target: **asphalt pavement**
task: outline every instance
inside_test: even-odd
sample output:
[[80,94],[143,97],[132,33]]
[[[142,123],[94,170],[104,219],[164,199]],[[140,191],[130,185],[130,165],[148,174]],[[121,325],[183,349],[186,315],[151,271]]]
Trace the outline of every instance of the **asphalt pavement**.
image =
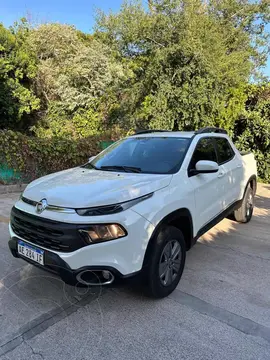
[[202,237],[195,246],[188,252],[183,276],[176,290],[167,299],[155,300],[145,297],[139,288],[130,283],[114,288],[75,288],[64,284],[59,278],[34,267],[19,259],[13,258],[8,249],[8,224],[10,210],[19,194],[0,195],[0,360],[43,359],[64,360],[151,359],[230,360],[270,359],[270,185],[259,184],[257,193],[255,214],[250,224],[240,224],[226,219]]

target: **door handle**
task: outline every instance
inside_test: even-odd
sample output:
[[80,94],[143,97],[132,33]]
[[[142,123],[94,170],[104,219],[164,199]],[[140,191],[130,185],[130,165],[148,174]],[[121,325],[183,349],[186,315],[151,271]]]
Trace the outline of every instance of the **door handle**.
[[218,175],[218,178],[222,178],[225,174],[225,172],[221,171],[220,171]]

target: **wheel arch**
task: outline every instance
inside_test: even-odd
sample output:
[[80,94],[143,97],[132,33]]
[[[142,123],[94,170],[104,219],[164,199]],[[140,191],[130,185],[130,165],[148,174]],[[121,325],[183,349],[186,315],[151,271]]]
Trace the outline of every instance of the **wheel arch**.
[[155,238],[161,229],[165,226],[173,226],[181,230],[184,236],[186,245],[186,250],[189,250],[194,244],[193,240],[194,238],[193,227],[193,223],[192,216],[190,212],[187,208],[180,208],[170,213],[163,218],[158,224],[155,228],[148,243],[143,262],[143,266],[147,265],[149,257],[151,256],[151,251],[154,244]]
[[254,196],[255,196],[257,188],[257,179],[256,175],[252,175],[248,180],[243,194],[243,198],[244,198],[246,191],[249,185],[251,186]]

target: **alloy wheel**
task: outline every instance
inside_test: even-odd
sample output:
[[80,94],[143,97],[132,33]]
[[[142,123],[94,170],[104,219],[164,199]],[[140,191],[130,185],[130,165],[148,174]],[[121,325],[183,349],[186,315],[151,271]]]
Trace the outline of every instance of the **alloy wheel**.
[[246,209],[246,213],[247,217],[250,217],[251,216],[254,204],[254,200],[252,192],[250,192],[247,199]]
[[162,252],[159,263],[159,274],[160,280],[163,286],[170,286],[177,276],[178,273],[180,269],[181,261],[181,247],[178,241],[176,240],[170,240],[165,246]]

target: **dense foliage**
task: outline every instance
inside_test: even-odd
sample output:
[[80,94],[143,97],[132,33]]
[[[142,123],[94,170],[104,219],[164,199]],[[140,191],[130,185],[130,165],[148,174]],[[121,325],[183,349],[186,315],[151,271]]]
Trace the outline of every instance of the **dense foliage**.
[[45,139],[34,137],[29,137],[20,133],[14,132],[10,130],[6,131],[0,130],[0,164],[6,162],[9,167],[15,169],[21,181],[27,182],[44,175],[71,167],[81,165],[87,162],[89,157],[95,155],[101,151],[101,139],[107,140],[106,138],[93,136],[75,140],[54,137],[50,139]]
[[[192,129],[208,125],[222,126],[228,130],[241,149],[254,151],[259,162],[260,176],[270,182],[269,146],[270,138],[270,85],[260,72],[269,52],[269,33],[266,26],[270,19],[269,0],[148,0],[148,5],[135,0],[130,2],[125,2],[118,13],[98,13],[94,34],[86,34],[69,25],[47,24],[32,26],[25,19],[8,29],[0,24],[0,129],[8,129],[25,133],[31,143],[46,140],[51,144],[58,141],[73,141],[77,145],[79,140],[89,137],[102,137],[105,132],[115,139],[137,128],[163,128],[175,130]],[[73,160],[59,166],[69,166],[74,164]],[[3,148],[3,131],[0,136]],[[54,146],[49,148],[54,151]]]
[[134,78],[120,94],[120,114],[124,112],[123,126],[137,125],[171,129],[196,128],[207,125],[219,125],[231,131],[245,103],[244,89],[251,76],[264,61],[264,51],[267,47],[267,36],[263,26],[269,19],[269,3],[265,1],[256,3],[245,0],[212,0],[207,2],[199,0],[159,0],[150,2],[150,11],[146,11],[140,3],[124,4],[119,14],[100,14],[97,24],[96,37],[111,46],[121,60],[127,62],[133,70]]
[[33,90],[33,81],[37,73],[37,66],[35,56],[28,50],[26,43],[26,39],[28,35],[28,26],[23,20],[20,25],[15,24],[14,28],[9,30],[4,28],[0,23],[0,128],[11,128],[19,130],[23,128],[27,128],[35,120],[36,112],[40,106],[40,100]]
[[261,179],[265,180],[266,182],[270,183],[270,86],[263,86],[259,87],[254,85],[248,86],[248,99],[246,102],[246,106],[241,116],[236,123],[234,131],[236,144],[240,150],[248,150],[254,152],[258,165],[258,173]]

